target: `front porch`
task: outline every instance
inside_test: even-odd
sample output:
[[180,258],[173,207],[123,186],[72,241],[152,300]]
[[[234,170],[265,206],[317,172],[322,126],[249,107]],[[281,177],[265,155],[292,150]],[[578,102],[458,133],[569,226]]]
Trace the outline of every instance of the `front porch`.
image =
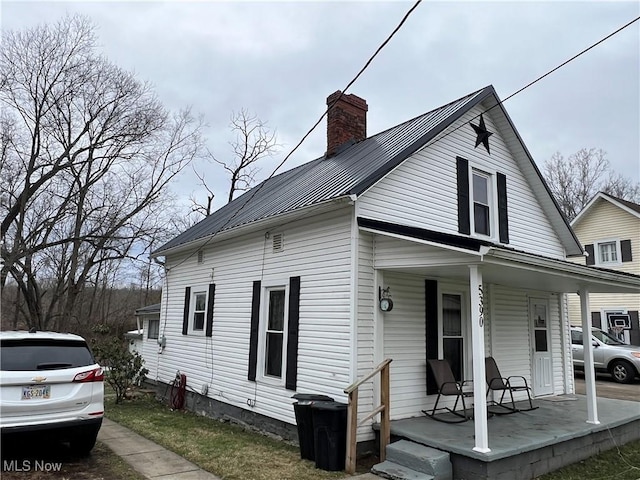
[[600,424],[587,424],[587,398],[582,395],[562,395],[553,397],[539,398],[534,401],[539,408],[532,411],[491,417],[488,421],[489,452],[481,453],[473,450],[475,444],[473,420],[457,424],[447,424],[424,417],[417,417],[391,421],[391,441],[405,439],[449,453],[453,469],[453,479],[484,480],[531,479],[614,447],[640,438],[640,403],[606,398],[596,398]]

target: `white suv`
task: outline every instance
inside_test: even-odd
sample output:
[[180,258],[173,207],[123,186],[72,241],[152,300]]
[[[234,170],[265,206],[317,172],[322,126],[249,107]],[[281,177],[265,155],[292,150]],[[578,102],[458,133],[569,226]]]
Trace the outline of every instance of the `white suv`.
[[37,435],[68,442],[75,453],[82,455],[88,454],[95,444],[97,435],[102,423],[104,408],[104,371],[96,362],[85,340],[78,335],[48,332],[4,331],[0,335],[0,427],[3,437],[9,434],[33,432]]

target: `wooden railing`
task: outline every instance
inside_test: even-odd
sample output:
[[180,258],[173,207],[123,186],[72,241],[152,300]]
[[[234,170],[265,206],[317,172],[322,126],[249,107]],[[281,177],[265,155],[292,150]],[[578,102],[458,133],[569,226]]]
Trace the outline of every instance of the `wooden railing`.
[[[386,454],[386,447],[390,441],[389,392],[389,365],[393,359],[386,359],[364,377],[343,390],[348,395],[347,426],[347,438],[346,436],[347,447],[345,463],[345,469],[347,473],[351,474],[355,473],[356,465],[357,427],[376,416],[377,414],[381,414],[380,427],[380,462],[384,461]],[[380,405],[359,422],[357,421],[358,409],[358,388],[373,377],[379,373],[381,374],[380,391]]]

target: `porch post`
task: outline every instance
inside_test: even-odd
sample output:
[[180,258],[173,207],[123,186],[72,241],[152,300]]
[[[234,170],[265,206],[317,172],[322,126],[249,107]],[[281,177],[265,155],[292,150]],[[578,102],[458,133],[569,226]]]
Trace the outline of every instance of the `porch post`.
[[586,422],[593,424],[600,424],[597,412],[597,405],[593,351],[593,344],[591,340],[591,320],[589,302],[589,290],[585,287],[581,287],[578,292],[580,299],[583,338],[584,367],[588,418]]
[[485,370],[484,325],[482,275],[477,265],[470,265],[470,293],[471,315],[472,356],[473,362],[474,416],[475,440],[474,452],[487,453],[491,451],[488,445],[488,436]]

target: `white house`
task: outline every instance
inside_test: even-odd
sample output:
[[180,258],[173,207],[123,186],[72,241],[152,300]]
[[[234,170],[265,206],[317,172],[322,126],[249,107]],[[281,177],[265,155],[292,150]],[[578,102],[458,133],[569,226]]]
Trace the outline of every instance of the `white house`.
[[[291,396],[296,393],[320,393],[346,402],[344,389],[387,358],[391,359],[391,419],[418,416],[435,402],[434,385],[425,360],[446,357],[459,378],[475,379],[475,449],[488,452],[484,356],[493,355],[505,375],[523,375],[532,384],[535,397],[574,392],[565,292],[582,292],[582,323],[589,324],[588,292],[640,292],[640,277],[569,262],[567,257],[584,255],[581,245],[556,204],[492,85],[375,135],[366,137],[366,101],[338,91],[328,97],[327,154],[265,181],[153,252],[164,261],[166,272],[159,324],[165,347],[154,349],[159,384],[170,384],[178,371],[187,376],[188,391],[198,392],[194,408],[254,421],[280,432],[296,432]],[[361,418],[374,409],[375,381],[359,391]],[[587,374],[590,422],[598,422],[593,377]],[[371,421],[358,428],[358,441],[373,439]],[[394,308],[381,311],[379,301],[390,297]]]

